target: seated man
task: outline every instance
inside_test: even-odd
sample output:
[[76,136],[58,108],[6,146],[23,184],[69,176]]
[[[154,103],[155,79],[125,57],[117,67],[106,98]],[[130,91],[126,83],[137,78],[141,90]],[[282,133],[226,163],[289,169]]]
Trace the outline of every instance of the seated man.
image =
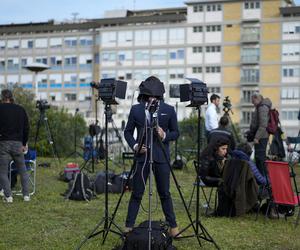
[[238,148],[231,153],[232,158],[237,159],[243,160],[247,161],[251,169],[251,170],[255,177],[256,181],[258,185],[266,185],[267,183],[266,177],[260,173],[260,172],[253,161],[250,158],[252,151],[251,146],[248,144],[250,143],[241,143],[236,147]]

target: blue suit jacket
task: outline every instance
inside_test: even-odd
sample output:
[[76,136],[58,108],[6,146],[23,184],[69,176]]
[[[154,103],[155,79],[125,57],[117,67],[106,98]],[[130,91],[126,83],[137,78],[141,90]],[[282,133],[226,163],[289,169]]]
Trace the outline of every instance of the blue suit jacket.
[[[173,107],[167,104],[160,100],[160,104],[158,112],[158,123],[161,128],[165,131],[166,135],[163,141],[162,141],[165,147],[168,161],[170,160],[169,142],[178,138],[179,134],[176,113]],[[144,127],[145,121],[145,105],[143,102],[136,105],[132,106],[124,132],[124,136],[129,146],[133,149],[134,145],[140,141],[143,134]],[[160,163],[166,162],[162,149],[159,143],[158,139],[154,132],[153,145],[153,161]],[[146,154],[137,154],[137,158],[136,158],[138,162],[144,162]],[[148,147],[147,154],[148,154],[147,158],[149,161],[150,155],[150,151]],[[148,128],[148,142],[150,142],[150,131]],[[134,134],[135,129],[137,129],[137,136],[135,139]],[[144,134],[142,141],[146,146],[145,138]]]

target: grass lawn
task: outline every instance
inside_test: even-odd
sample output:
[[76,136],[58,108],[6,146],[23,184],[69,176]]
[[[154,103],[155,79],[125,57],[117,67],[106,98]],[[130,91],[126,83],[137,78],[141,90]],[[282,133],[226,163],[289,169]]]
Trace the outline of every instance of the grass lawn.
[[[25,203],[20,196],[15,196],[12,204],[0,204],[0,249],[22,250],[45,249],[75,249],[84,237],[91,231],[104,215],[104,195],[99,195],[90,202],[65,200],[60,194],[66,190],[68,184],[58,180],[58,176],[64,165],[57,166],[53,162],[50,168],[37,167],[37,191],[30,202]],[[222,249],[300,249],[300,226],[294,227],[295,216],[287,221],[283,219],[266,219],[261,214],[256,222],[254,213],[238,218],[209,218],[201,215],[201,222]],[[189,167],[184,171],[174,171],[187,203],[190,196],[195,175],[193,168]],[[102,235],[98,235],[87,241],[81,249],[111,249],[120,241],[118,237],[110,233],[105,245],[101,245]],[[189,221],[178,193],[172,180],[172,191],[174,205],[178,223],[181,228],[189,224]],[[116,218],[116,224],[123,227],[127,210],[127,206],[130,194],[126,193],[123,199]],[[173,243],[177,248],[186,250],[199,249],[198,241],[194,238],[189,238]],[[163,219],[159,201],[156,202],[156,193],[153,197],[155,201],[153,216],[156,220]],[[118,200],[119,194],[109,194],[109,210],[111,214]],[[147,214],[140,209],[137,224],[147,219]],[[214,249],[213,244],[201,240],[203,249]],[[117,173],[123,172],[120,167],[116,166],[112,168]],[[144,207],[148,207],[146,194],[143,201]],[[101,164],[95,167],[98,172],[101,168]],[[194,202],[191,209],[195,210]],[[43,162],[44,158],[38,161]]]

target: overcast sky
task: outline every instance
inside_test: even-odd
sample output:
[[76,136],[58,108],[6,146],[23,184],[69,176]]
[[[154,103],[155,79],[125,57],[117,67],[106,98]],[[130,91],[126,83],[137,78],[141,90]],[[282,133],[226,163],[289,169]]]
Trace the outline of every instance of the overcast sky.
[[[71,13],[78,13],[76,18],[101,18],[106,10],[123,9],[128,9],[133,10],[157,8],[178,7],[185,6],[184,3],[187,0],[0,0],[0,24],[2,24],[36,22],[44,22],[50,19],[54,19],[58,21],[63,21],[67,19],[71,19],[75,16]],[[295,3],[300,6],[300,0],[296,0]]]

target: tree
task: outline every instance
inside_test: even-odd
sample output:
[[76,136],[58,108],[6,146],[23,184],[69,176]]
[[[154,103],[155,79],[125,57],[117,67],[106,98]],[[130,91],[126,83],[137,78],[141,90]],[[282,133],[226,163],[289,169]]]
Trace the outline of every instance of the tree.
[[[67,112],[66,108],[59,108],[54,106],[50,106],[50,108],[44,110],[45,114],[48,119],[48,123],[50,127],[52,138],[55,144],[56,149],[59,156],[64,156],[70,154],[74,149],[74,130],[75,118],[76,120],[76,125],[77,145],[80,141],[87,132],[87,128],[86,123],[82,116],[78,115],[75,116]],[[37,108],[34,99],[34,94],[30,91],[26,90],[22,88],[15,84],[13,88],[13,93],[16,103],[22,105],[25,109],[28,115],[29,119],[30,126],[29,141],[29,147],[34,148],[35,139],[37,132],[37,125],[40,118],[41,113],[41,109]],[[44,121],[41,121],[40,128],[38,134],[37,143],[36,147],[39,155],[48,156],[53,156],[51,146],[48,140],[50,139],[48,135]]]

